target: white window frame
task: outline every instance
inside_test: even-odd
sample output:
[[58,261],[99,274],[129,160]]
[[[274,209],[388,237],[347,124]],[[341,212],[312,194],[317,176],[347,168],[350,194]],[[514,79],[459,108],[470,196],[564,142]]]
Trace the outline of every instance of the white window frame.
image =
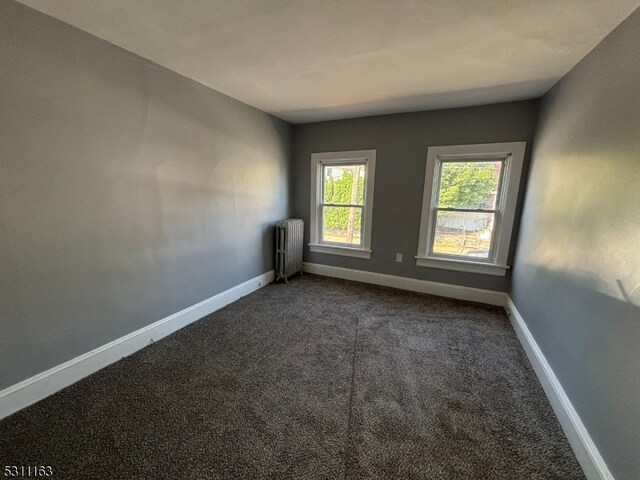
[[[519,187],[523,164],[526,142],[510,142],[505,143],[447,146],[434,146],[428,148],[418,249],[416,260],[418,266],[487,274],[499,276],[504,276],[509,268],[507,264]],[[431,253],[434,240],[438,190],[440,180],[439,176],[442,161],[463,161],[500,160],[504,162],[502,169],[502,179],[495,209],[493,240],[488,259],[450,256]]]
[[[310,241],[309,246],[311,252],[339,255],[367,259],[371,258],[371,238],[375,172],[376,150],[358,150],[352,151],[313,153],[311,157],[311,170]],[[330,242],[322,242],[322,218],[323,188],[322,167],[328,165],[347,165],[350,164],[365,164],[364,199],[362,217],[362,241],[360,246],[353,246],[346,244]]]

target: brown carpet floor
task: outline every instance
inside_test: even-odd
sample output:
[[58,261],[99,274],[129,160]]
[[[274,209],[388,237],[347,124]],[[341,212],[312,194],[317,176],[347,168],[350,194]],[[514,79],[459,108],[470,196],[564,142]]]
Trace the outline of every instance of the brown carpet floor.
[[281,479],[563,479],[584,479],[583,475],[504,312],[499,308],[308,275],[284,284],[268,286],[52,396],[0,422],[0,465],[52,465],[55,478],[168,479],[260,478]]

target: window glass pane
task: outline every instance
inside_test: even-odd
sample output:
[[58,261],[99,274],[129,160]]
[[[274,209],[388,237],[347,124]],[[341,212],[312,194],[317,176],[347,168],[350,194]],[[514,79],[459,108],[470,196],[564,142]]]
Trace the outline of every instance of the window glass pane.
[[322,241],[344,243],[354,245],[361,245],[362,207],[324,207],[323,209],[323,230]]
[[441,163],[440,184],[438,199],[438,207],[443,208],[486,209],[494,209],[499,186],[502,161],[475,161],[473,162],[445,162]]
[[364,199],[365,167],[362,163],[358,165],[327,165],[323,166],[323,185],[324,199],[323,203],[336,204],[346,204],[363,205]]
[[481,258],[488,259],[494,227],[494,213],[443,211],[437,211],[433,249],[433,253],[438,254]]

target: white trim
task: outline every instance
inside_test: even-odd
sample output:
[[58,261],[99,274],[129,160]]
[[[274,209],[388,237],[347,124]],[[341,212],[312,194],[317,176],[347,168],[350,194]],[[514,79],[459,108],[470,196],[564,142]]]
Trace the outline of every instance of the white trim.
[[309,246],[311,252],[323,253],[336,255],[347,256],[358,258],[370,259],[372,251],[358,248],[353,248],[340,245],[316,244],[311,244],[310,242]]
[[464,300],[499,306],[503,306],[505,301],[505,294],[501,292],[454,285],[417,279],[365,271],[304,262],[303,267],[304,272],[366,283],[391,287],[399,289]]
[[[371,240],[374,194],[375,177],[376,149],[351,151],[312,153],[311,158],[310,218],[310,243],[311,251],[329,254],[341,255],[369,259],[371,252]],[[363,224],[362,233],[362,246],[351,247],[346,245],[332,245],[321,243],[320,222],[320,205],[321,199],[317,196],[322,194],[322,165],[329,163],[341,164],[358,163],[365,163],[364,202],[363,206],[364,214],[362,220]],[[322,250],[317,249],[318,246],[327,247]]]
[[[487,267],[489,263],[503,269],[506,268],[514,220],[520,180],[523,164],[526,142],[509,142],[488,144],[441,146],[428,146],[419,237],[418,252],[416,257],[418,266],[424,266],[465,271],[470,271],[466,265],[456,261],[430,255],[430,240],[433,236],[433,217],[437,204],[438,165],[441,160],[466,160],[470,161],[489,158],[504,159],[503,180],[496,210],[496,217],[494,235],[494,245],[491,252],[489,261],[477,261]],[[441,261],[437,266],[424,261],[425,259]],[[488,270],[479,273],[499,274],[495,269],[492,273]],[[450,267],[444,267],[442,262],[448,262]],[[505,269],[502,275],[507,274]]]
[[97,371],[184,327],[260,288],[272,282],[274,278],[274,271],[272,270],[249,280],[174,314],[126,335],[113,341],[0,391],[0,419],[39,401]]
[[562,428],[588,480],[615,480],[563,388],[527,326],[524,320],[516,308],[511,298],[507,294],[506,299],[505,310],[535,372],[557,417]]
[[429,267],[442,269],[462,271],[466,272],[487,274],[497,276],[505,276],[509,266],[502,266],[491,263],[486,263],[452,259],[447,259],[436,257],[424,257],[416,256],[416,264],[419,266]]

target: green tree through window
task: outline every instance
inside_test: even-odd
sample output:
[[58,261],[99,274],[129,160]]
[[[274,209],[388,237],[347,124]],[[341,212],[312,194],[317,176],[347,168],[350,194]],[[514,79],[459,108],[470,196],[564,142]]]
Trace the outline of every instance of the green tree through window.
[[[353,195],[354,173],[349,170],[345,170],[343,174],[338,178],[334,178],[329,175],[325,180],[325,202],[335,204],[356,204],[363,205],[364,201],[364,177],[359,174],[357,191],[354,200]],[[335,208],[327,211],[325,215],[324,228],[328,230],[342,230],[346,229],[349,221],[350,208],[344,208]],[[354,219],[353,229],[359,232],[361,228],[361,216],[357,215]]]
[[447,162],[442,164],[439,199],[439,208],[466,208],[470,209],[481,208],[492,208],[494,205],[488,205],[492,200],[498,185],[501,165],[499,162]]

